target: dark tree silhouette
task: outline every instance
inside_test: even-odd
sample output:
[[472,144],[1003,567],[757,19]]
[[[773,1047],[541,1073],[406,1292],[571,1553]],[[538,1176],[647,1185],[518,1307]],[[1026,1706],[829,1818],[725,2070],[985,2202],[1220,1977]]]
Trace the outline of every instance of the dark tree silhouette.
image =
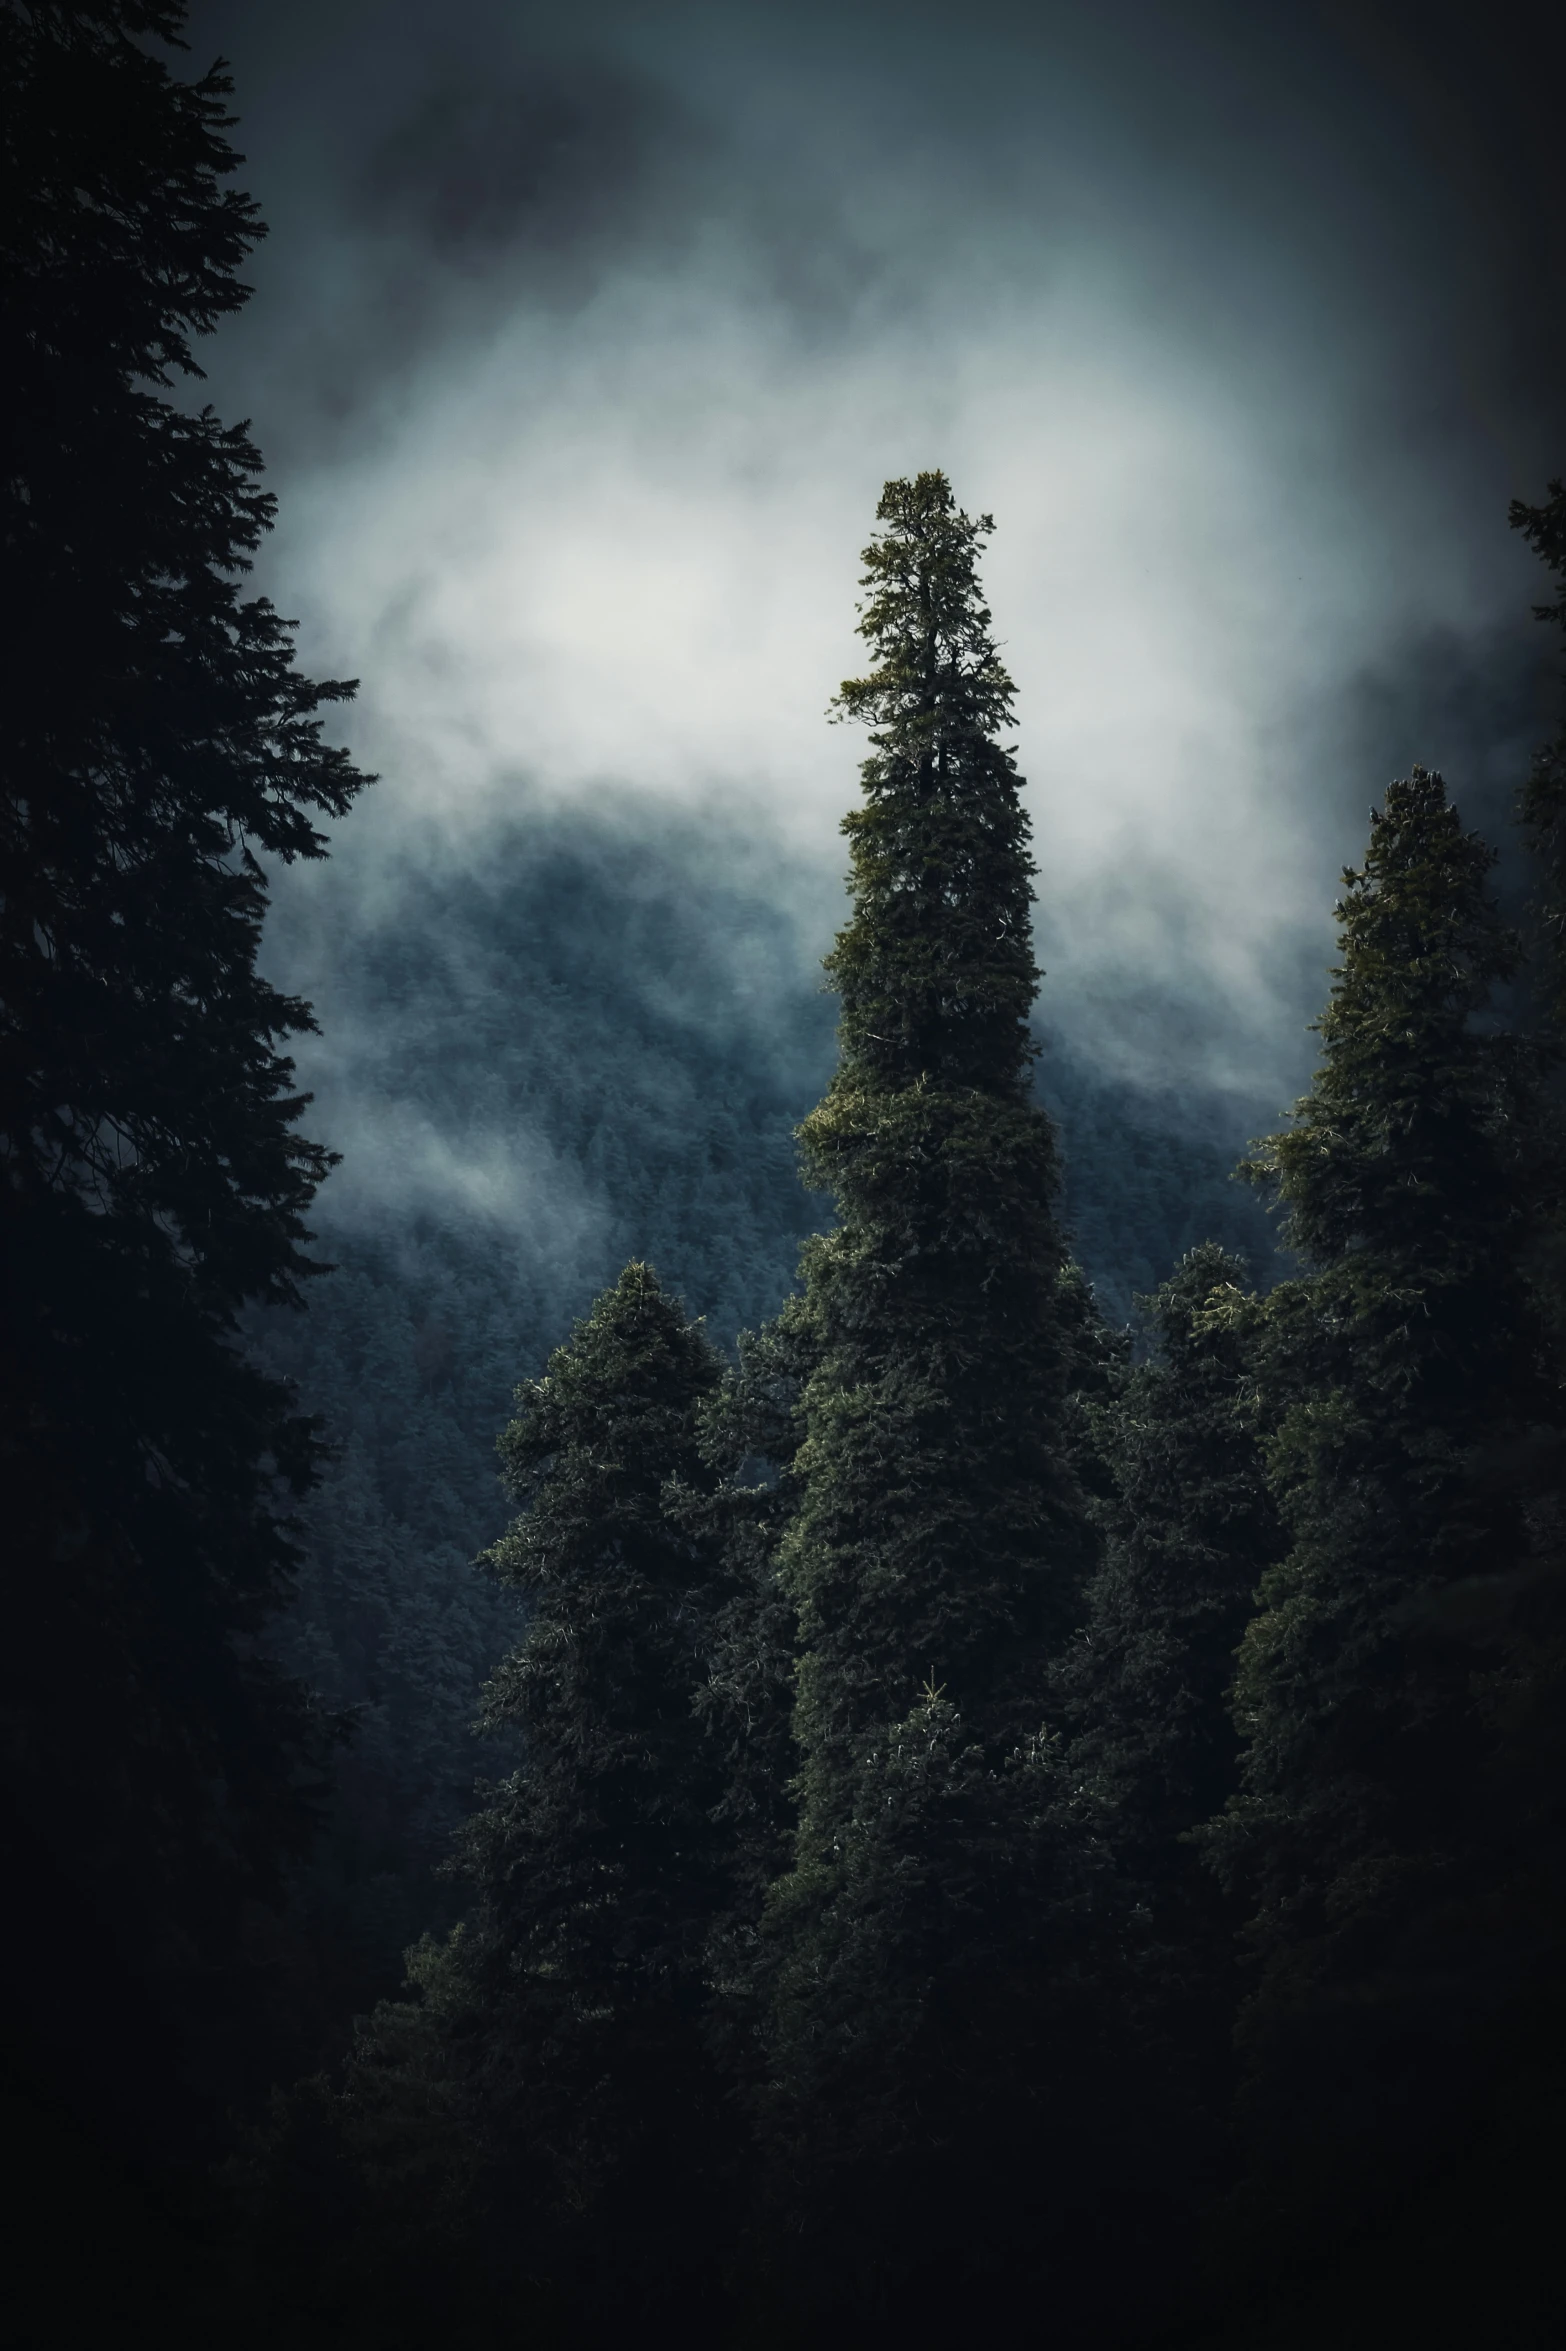
[[715,1615],[731,1593],[717,1544],[690,1525],[692,1502],[714,1488],[698,1425],[722,1373],[715,1351],[644,1265],[630,1265],[517,1397],[519,1414],[500,1442],[508,1488],[523,1509],[489,1561],[525,1597],[528,1629],[485,1693],[488,1719],[521,1733],[522,1764],[481,1802],[462,1832],[455,1867],[469,1894],[463,1925],[411,1955],[418,2000],[382,2003],[361,2030],[340,2091],[309,2085],[283,2106],[263,2173],[265,2267],[286,2274],[309,2255],[309,2149],[322,2139],[367,2217],[346,2274],[388,2308],[425,2273],[442,2308],[458,2276],[501,2299],[543,2281],[580,2318],[635,2324],[711,2285],[735,2188],[734,2133],[708,2046],[706,1960],[713,1923],[734,1907],[733,1832],[723,1805],[730,1760],[701,1713]]
[[1492,990],[1512,973],[1517,952],[1488,892],[1493,851],[1463,827],[1439,777],[1416,768],[1375,813],[1365,866],[1348,872],[1338,912],[1343,958],[1322,1023],[1323,1058],[1312,1091],[1255,1165],[1282,1197],[1288,1237],[1313,1269],[1272,1292],[1256,1358],[1271,1481],[1283,1516],[1284,1554],[1267,1575],[1240,1653],[1235,1706],[1246,1744],[1242,1789],[1208,1835],[1215,1860],[1249,1891],[1259,1982],[1240,2019],[1253,2204],[1294,2247],[1324,2226],[1377,2226],[1467,2129],[1486,2038],[1508,1996],[1507,1968],[1485,1955],[1484,1886],[1500,1844],[1484,1791],[1494,1765],[1492,1729],[1461,1620],[1475,1597],[1525,1572],[1532,1545],[1522,1460],[1558,1407],[1538,1306],[1520,1265],[1529,1229],[1526,1137],[1533,1095],[1531,1054],[1485,1015]]
[[340,816],[364,779],[321,738],[320,706],[351,691],[296,674],[286,622],[241,583],[272,510],[247,432],[164,396],[199,373],[192,344],[247,298],[235,272],[261,229],[252,202],[232,190],[225,75],[176,80],[155,51],[178,36],[180,8],[125,0],[27,7],[5,0],[0,17],[6,129],[0,151],[0,407],[5,443],[0,613],[8,655],[0,832],[0,1432],[6,1476],[8,1891],[29,1932],[7,1937],[10,2018],[25,2018],[30,2069],[67,2072],[143,2151],[191,2125],[179,2093],[231,2096],[243,2073],[235,1980],[241,1916],[305,1833],[317,1735],[299,1691],[261,1661],[256,1639],[288,1581],[293,1556],[281,1508],[310,1481],[317,1442],[282,1386],[247,1363],[236,1334],[249,1301],[294,1301],[308,1272],[303,1218],[328,1156],[296,1132],[299,1101],[280,1042],[310,1019],[256,970],[267,889],[261,858],[322,855],[318,818]]

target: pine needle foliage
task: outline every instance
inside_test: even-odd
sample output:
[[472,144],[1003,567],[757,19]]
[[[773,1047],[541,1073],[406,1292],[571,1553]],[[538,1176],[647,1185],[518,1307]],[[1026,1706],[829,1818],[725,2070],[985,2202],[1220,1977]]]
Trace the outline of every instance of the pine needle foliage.
[[[518,1415],[500,1441],[507,1487],[523,1509],[487,1559],[528,1603],[528,1631],[486,1691],[486,1718],[521,1734],[524,1760],[465,1824],[455,1866],[472,1891],[463,1927],[417,1956],[418,2005],[387,2004],[361,2034],[339,2113],[356,2162],[376,2180],[372,2209],[397,2191],[404,2116],[426,2106],[431,2130],[458,2128],[467,2182],[448,2233],[496,2277],[544,2277],[584,2310],[603,2297],[630,2314],[680,2291],[711,2261],[730,2148],[716,2076],[706,2052],[706,1951],[714,1920],[732,1905],[731,1830],[720,1816],[727,1758],[698,1715],[714,1613],[728,1593],[718,1552],[669,1501],[712,1491],[698,1421],[722,1374],[714,1349],[645,1265],[631,1264],[518,1398]],[[374,2117],[397,2123],[387,2140]]]
[[837,1229],[807,1249],[802,1269],[821,1354],[806,1391],[801,1507],[786,1550],[785,1574],[802,1620],[796,1735],[802,1748],[807,1847],[853,1811],[856,1742],[903,1716],[933,1676],[981,1738],[1025,1736],[1037,1697],[1037,1652],[1069,1627],[1084,1558],[1075,1491],[1056,1446],[1068,1352],[1056,1299],[1066,1256],[1056,1213],[1058,1170],[1054,1131],[1031,1095],[1029,1014],[1039,979],[1031,948],[1029,832],[1012,755],[998,739],[1013,700],[978,584],[977,552],[992,522],[961,514],[942,475],[888,483],[877,512],[883,530],[867,549],[861,626],[877,666],[840,690],[837,713],[870,723],[872,754],[861,769],[866,804],[846,817],[854,911],[825,965],[842,998],[839,1066],[821,1105],[801,1127],[808,1181],[835,1196]]
[[692,1703],[703,1673],[717,1578],[712,1554],[669,1518],[665,1486],[711,1488],[699,1442],[698,1407],[717,1388],[722,1367],[703,1331],[662,1291],[651,1268],[633,1263],[601,1298],[539,1379],[518,1390],[518,1415],[499,1442],[507,1490],[525,1507],[487,1559],[528,1605],[528,1632],[486,1690],[485,1719],[521,1733],[525,1762],[464,1834],[464,1865],[480,1890],[486,1937],[506,1953],[506,1967],[567,1980],[591,1995],[617,1981],[651,1988],[687,1980],[698,1965],[703,1922],[710,1914],[715,1837],[707,1815],[721,1792]]
[[1456,2112],[1487,1989],[1460,1917],[1487,1831],[1473,1810],[1490,1748],[1471,1647],[1444,1620],[1453,1597],[1516,1573],[1530,1549],[1521,1455],[1555,1409],[1547,1352],[1519,1257],[1529,1218],[1518,1158],[1530,1108],[1530,1055],[1486,1016],[1491,990],[1514,971],[1517,949],[1488,891],[1493,852],[1463,826],[1439,776],[1416,767],[1375,812],[1365,866],[1347,873],[1338,917],[1344,952],[1320,1031],[1324,1052],[1313,1090],[1252,1165],[1280,1195],[1289,1239],[1313,1270],[1272,1293],[1257,1351],[1258,1404],[1286,1543],[1240,1649],[1235,1705],[1245,1744],[1242,1790],[1210,1834],[1213,1855],[1249,1892],[1261,1980],[1241,2019],[1261,2176],[1293,2179],[1278,2207],[1375,2199],[1436,2143]]
[[1037,2070],[1012,2046],[1009,2082],[982,2015],[1002,2034],[995,1954],[1011,1937],[1015,1994],[1081,1871],[1074,1821],[1041,1841],[1038,1823],[1058,1795],[1041,1729],[1046,1661],[1073,1623],[1092,1542],[1070,1455],[1065,1399],[1081,1302],[1065,1300],[1055,1135],[1031,1092],[1031,858],[1014,757],[1001,739],[1013,704],[976,568],[990,520],[962,514],[942,474],[888,483],[866,560],[860,624],[876,666],[841,689],[835,712],[870,725],[863,805],[847,817],[853,911],[825,966],[842,999],[839,1068],[801,1132],[808,1182],[835,1195],[837,1227],[805,1248],[801,1274],[815,1357],[802,1394],[796,1511],[780,1550],[782,1585],[800,1620],[794,1720],[800,1809],[793,1868],[773,1890],[763,1942],[771,1983],[775,2095],[768,2116],[783,2201],[818,2247],[820,2289],[880,2297],[975,2217],[974,2198],[953,2195],[950,2149],[973,2140],[960,2116],[988,2100],[991,2155],[1036,2123]]

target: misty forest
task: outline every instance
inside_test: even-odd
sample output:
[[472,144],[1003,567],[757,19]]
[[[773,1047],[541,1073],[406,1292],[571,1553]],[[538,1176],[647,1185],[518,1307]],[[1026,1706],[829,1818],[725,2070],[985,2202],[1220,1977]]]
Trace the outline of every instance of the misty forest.
[[[1533,444],[1445,569],[1489,616],[1358,682],[1361,731],[1315,736],[1269,854],[1305,906],[1284,916],[1194,783],[1171,819],[1195,845],[1157,881],[1161,816],[1079,817],[1057,737],[1029,735],[1049,633],[1007,558],[1006,464],[872,416],[851,464],[823,447],[826,565],[789,694],[825,813],[807,841],[776,788],[657,789],[595,750],[571,790],[544,788],[563,654],[501,700],[492,797],[470,807],[402,712],[468,685],[312,588],[297,638],[290,561],[371,601],[391,543],[326,490],[338,423],[306,423],[284,294],[318,264],[301,212],[238,340],[264,223],[235,175],[247,94],[177,0],[4,0],[3,1313],[7,2126],[17,2156],[7,2340],[404,2346],[985,2342],[1260,2351],[1559,2343],[1566,1898],[1566,489]],[[587,602],[632,734],[724,687],[649,650],[602,577]],[[538,333],[589,333],[560,223],[539,232]],[[679,179],[623,74],[604,138],[648,153],[641,218]],[[1113,621],[1127,726],[1157,665],[1132,602]],[[280,419],[281,504],[229,385]],[[365,185],[393,220],[409,145],[382,142]],[[570,154],[585,98],[511,122]],[[435,311],[379,310],[387,376]],[[359,297],[321,261],[312,339]],[[500,246],[470,190],[451,235]],[[1315,594],[1291,540],[1279,593]]]

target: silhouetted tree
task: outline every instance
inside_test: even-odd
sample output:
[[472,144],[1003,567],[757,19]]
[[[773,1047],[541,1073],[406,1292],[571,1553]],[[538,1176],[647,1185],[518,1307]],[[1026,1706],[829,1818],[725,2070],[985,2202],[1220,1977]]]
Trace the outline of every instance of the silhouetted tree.
[[0,613],[8,654],[0,833],[0,1433],[6,1485],[8,1895],[29,1931],[6,1938],[9,2017],[24,2022],[28,2066],[73,2086],[142,2152],[187,2145],[182,2093],[231,2096],[246,2072],[234,1981],[241,1914],[304,1835],[318,1740],[300,1691],[261,1659],[256,1643],[294,1558],[280,1509],[311,1480],[316,1438],[236,1343],[247,1302],[295,1302],[306,1273],[304,1216],[329,1156],[295,1131],[301,1104],[280,1042],[311,1018],[256,970],[268,883],[259,859],[321,856],[320,816],[340,817],[364,779],[321,738],[320,706],[351,691],[296,674],[287,624],[241,580],[273,512],[247,432],[165,398],[175,379],[199,376],[192,343],[247,298],[235,272],[261,230],[252,202],[229,188],[227,78],[173,79],[154,46],[175,39],[184,11],[159,0],[0,4],[0,411],[5,443]]

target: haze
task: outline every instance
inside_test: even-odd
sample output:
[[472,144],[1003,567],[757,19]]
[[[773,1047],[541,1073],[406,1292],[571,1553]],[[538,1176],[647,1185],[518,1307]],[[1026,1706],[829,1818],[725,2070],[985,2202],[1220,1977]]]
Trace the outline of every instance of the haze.
[[1528,607],[1538,587],[1504,512],[1563,462],[1547,431],[1548,329],[1530,319],[1520,237],[1536,193],[1510,184],[1498,103],[1473,81],[1457,16],[1296,8],[1050,7],[321,5],[198,9],[193,63],[219,48],[234,62],[247,183],[272,224],[248,316],[213,348],[210,397],[253,420],[283,504],[263,583],[300,620],[306,666],[363,680],[347,734],[384,783],[346,830],[331,874],[285,884],[278,952],[305,986],[322,984],[348,909],[417,859],[482,863],[496,824],[540,807],[635,831],[707,811],[712,852],[790,911],[808,965],[840,916],[840,841],[861,745],[823,712],[855,658],[856,563],[885,476],[938,464],[966,506],[997,517],[986,582],[1019,693],[1019,750],[1037,826],[1047,1021],[1130,1079],[1227,1087],[1268,1114],[1296,1088],[1329,954],[1332,886],[1389,774],[1436,763],[1478,821],[1497,825],[1544,716]]

